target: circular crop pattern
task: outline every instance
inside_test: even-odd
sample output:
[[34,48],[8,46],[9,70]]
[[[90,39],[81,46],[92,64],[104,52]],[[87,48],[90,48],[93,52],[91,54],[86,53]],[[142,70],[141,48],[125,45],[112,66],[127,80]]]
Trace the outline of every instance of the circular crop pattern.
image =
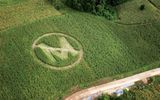
[[40,63],[46,67],[52,69],[59,70],[63,70],[71,68],[80,63],[81,60],[83,55],[83,52],[81,44],[75,39],[73,37],[60,33],[50,33],[43,35],[36,39],[33,44],[32,46],[34,54],[34,55],[38,61]]

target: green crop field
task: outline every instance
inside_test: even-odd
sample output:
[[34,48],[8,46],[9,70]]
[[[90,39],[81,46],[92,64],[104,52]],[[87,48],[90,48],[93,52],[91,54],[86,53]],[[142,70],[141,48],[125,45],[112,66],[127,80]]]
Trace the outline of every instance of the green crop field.
[[154,6],[158,8],[159,10],[160,8],[160,1],[158,0],[149,0],[153,5]]
[[[159,14],[159,9],[158,9],[154,6],[147,0],[130,0],[132,1],[123,4],[117,7],[119,12],[118,16],[119,18],[118,22],[117,20],[118,23],[127,24],[145,24],[159,20],[160,12]],[[139,8],[143,3],[145,5],[145,9],[144,11],[140,11]]]
[[[77,90],[85,88],[92,85],[100,80],[105,80],[105,82],[131,75],[151,69],[160,67],[160,14],[159,9],[155,8],[151,3],[146,0],[132,0],[120,5],[120,9],[118,12],[120,19],[115,21],[110,21],[104,18],[87,13],[76,11],[69,8],[65,7],[58,12],[53,6],[42,0],[29,0],[27,1],[8,6],[0,6],[0,100],[10,100],[14,99],[19,100],[55,100],[60,99]],[[76,40],[82,47],[83,57],[75,66],[65,70],[56,70],[46,67],[47,65],[38,62],[33,47],[32,47],[36,39],[48,33],[62,33]],[[51,63],[47,60],[49,57],[53,58],[54,53],[50,51],[49,55],[41,48],[35,52],[40,56],[46,55],[46,59],[42,57],[44,63]],[[56,41],[57,38],[49,38],[39,41],[47,44],[52,47],[61,45],[61,43]],[[73,42],[72,39],[68,39],[68,43],[78,50],[80,49],[77,43]],[[50,65],[57,65],[62,66],[70,63],[66,59],[64,63],[59,59],[59,62]],[[72,56],[73,52],[68,55],[71,65],[78,56]],[[139,3],[145,4],[146,8],[142,11],[139,10]],[[71,47],[67,49],[71,50]]]
[[0,0],[0,6],[6,6],[15,4],[20,3],[28,0]]
[[60,12],[59,12],[53,7],[46,2],[45,2],[42,0],[25,0],[27,1],[23,0],[6,0],[8,1],[2,0],[2,2],[11,2],[9,3],[15,2],[26,1],[24,2],[18,3],[13,5],[3,6],[1,6],[1,1],[0,4],[0,31],[8,28],[12,28],[16,26],[17,26],[38,20],[43,19],[50,16],[60,15]]

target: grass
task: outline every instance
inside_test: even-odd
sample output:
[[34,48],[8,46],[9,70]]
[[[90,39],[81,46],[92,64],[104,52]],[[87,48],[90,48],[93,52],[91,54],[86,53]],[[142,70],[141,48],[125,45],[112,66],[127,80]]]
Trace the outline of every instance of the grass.
[[[36,99],[40,100],[45,99],[53,100],[60,99],[67,94],[71,90],[74,88],[84,88],[88,86],[92,83],[106,77],[112,78],[116,77],[121,77],[135,73],[159,67],[160,63],[160,28],[160,20],[153,21],[147,17],[140,15],[151,23],[144,25],[123,25],[108,21],[104,18],[85,13],[75,11],[68,8],[66,8],[61,11],[64,15],[57,16],[53,13],[50,17],[48,16],[42,19],[35,19],[36,15],[30,18],[30,20],[34,19],[34,21],[23,23],[17,26],[14,24],[8,24],[12,28],[4,27],[8,22],[3,24],[0,28],[3,26],[3,31],[0,31],[0,65],[1,69],[0,78],[1,83],[0,92],[0,96],[3,100],[14,99],[30,99],[28,100]],[[35,40],[36,39],[46,33],[50,33],[51,32],[57,32],[64,33],[75,38],[77,40],[82,44],[84,52],[84,57],[80,64],[75,67],[74,68],[62,71],[51,70],[46,68],[40,64],[35,60],[33,56],[32,45]],[[157,20],[159,17],[157,11],[149,7],[146,12],[150,12],[147,16],[154,16],[154,14],[157,14]],[[127,19],[123,22],[129,22],[128,13],[123,16]],[[138,17],[137,18],[138,22],[144,22],[144,20]],[[128,5],[137,4],[137,3],[130,1]],[[144,3],[149,4],[145,0]],[[52,9],[51,5],[48,9]],[[8,20],[10,18],[4,17]],[[140,1],[142,0],[136,0],[137,2]],[[5,8],[2,10],[7,11]]]
[[24,2],[25,1],[27,0],[0,0],[0,6],[7,6],[15,4]]
[[[77,41],[69,37],[64,37],[57,34],[57,35],[54,34],[52,35],[38,39],[38,41],[36,41],[35,46],[33,49],[36,49],[34,50],[37,57],[45,63],[53,66],[57,66],[61,67],[73,64],[78,59],[79,59],[80,55],[79,57],[79,52],[81,48],[81,47],[78,46],[81,44],[77,44]],[[71,50],[66,52],[67,51],[55,50],[57,51],[53,50],[56,48],[66,49]],[[50,50],[47,48],[52,48],[52,50]],[[46,58],[47,56],[47,60]],[[68,41],[69,40],[71,41]],[[43,57],[44,56],[46,57]]]
[[47,64],[60,67],[69,65],[73,63],[79,58],[78,54],[76,54],[76,55],[71,52],[56,51],[49,51],[45,49],[38,47],[39,48],[35,48],[35,53],[38,58],[39,59],[43,61],[41,62],[47,63]]
[[[28,0],[28,1],[21,3],[16,4],[7,6],[0,6],[0,23],[1,21],[0,26],[0,30],[3,30],[7,28],[11,28],[11,27],[20,25],[29,23],[30,22],[31,22],[41,19],[49,17],[49,16],[60,15],[60,13],[53,7],[43,0]],[[8,1],[12,2],[15,0],[10,0]],[[5,2],[7,2],[6,0]]]
[[[36,57],[44,63],[48,63],[50,65],[54,64],[56,61],[56,59],[52,56],[51,52],[45,49],[39,48],[35,48],[34,51],[36,55]],[[43,56],[44,56],[44,57],[43,58]]]
[[[118,14],[119,20],[116,22],[120,23],[125,24],[140,24],[144,23],[144,24],[155,21],[160,20],[159,16],[160,14],[159,15],[159,10],[155,7],[147,0],[132,0],[128,2],[121,5],[117,7],[119,12],[119,16]],[[145,5],[145,9],[142,11],[140,10],[140,6],[144,4]],[[157,1],[159,0],[155,0]]]
[[154,7],[158,7],[156,8],[160,9],[160,1],[158,0],[149,0],[152,2],[150,3],[154,3],[152,4],[156,6]]

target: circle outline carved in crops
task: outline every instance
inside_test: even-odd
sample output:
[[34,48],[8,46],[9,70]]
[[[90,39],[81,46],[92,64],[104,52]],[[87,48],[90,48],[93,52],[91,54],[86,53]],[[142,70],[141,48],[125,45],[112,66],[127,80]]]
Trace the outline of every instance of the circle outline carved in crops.
[[[45,67],[46,67],[50,69],[59,70],[64,70],[69,69],[79,64],[81,61],[83,57],[83,52],[82,45],[74,38],[68,35],[60,33],[49,33],[45,34],[39,37],[33,42],[32,46],[33,54],[36,59],[39,63]],[[61,67],[54,66],[46,63],[40,60],[37,56],[34,49],[35,49],[37,44],[35,43],[39,43],[37,42],[43,38],[50,36],[52,36],[53,35],[59,36],[63,37],[68,38],[76,43],[79,48],[80,46],[80,50],[77,52],[79,52],[77,60],[73,63],[72,64]]]

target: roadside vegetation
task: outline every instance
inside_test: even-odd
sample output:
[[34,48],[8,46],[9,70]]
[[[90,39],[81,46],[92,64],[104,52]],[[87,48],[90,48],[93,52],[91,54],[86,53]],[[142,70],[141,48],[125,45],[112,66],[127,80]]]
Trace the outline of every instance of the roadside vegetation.
[[114,96],[110,96],[106,94],[107,95],[103,95],[97,99],[100,100],[159,100],[160,96],[159,94],[160,90],[160,83],[159,85],[160,81],[160,77],[153,77],[155,78],[151,78],[153,79],[150,83],[145,85],[146,84],[138,84],[132,88],[128,91],[125,90],[123,95],[122,95],[118,97]]
[[[5,7],[0,7],[0,28],[0,69],[1,67],[0,76],[0,99],[5,100],[16,99],[21,100],[28,99],[30,100],[35,99],[39,100],[44,99],[48,99],[52,100],[63,99],[63,97],[77,90],[85,88],[89,86],[94,82],[104,78],[105,78],[108,83],[107,77],[112,80],[116,78],[120,78],[147,70],[159,67],[160,65],[160,22],[160,18],[159,14],[152,5],[150,7],[150,3],[145,0],[137,0],[129,1],[123,4],[119,5],[121,9],[118,11],[121,18],[120,22],[124,23],[128,23],[131,21],[137,23],[151,23],[142,25],[141,24],[131,25],[125,25],[116,23],[113,21],[106,20],[104,17],[96,16],[92,14],[71,9],[66,6],[58,11],[52,6],[43,1],[39,2],[33,2],[36,0],[32,0],[29,2],[23,2],[20,7],[19,4],[13,6]],[[36,61],[33,55],[32,48],[33,43],[38,37],[50,32],[58,32],[66,34],[73,37],[82,44],[84,52],[83,59],[80,64],[71,69],[62,71],[57,71],[46,68],[37,62]],[[145,8],[143,12],[139,10],[141,4],[145,4]],[[137,2],[143,2],[140,4],[137,5]],[[130,5],[135,5],[135,8]],[[145,13],[141,14],[140,12]]]

